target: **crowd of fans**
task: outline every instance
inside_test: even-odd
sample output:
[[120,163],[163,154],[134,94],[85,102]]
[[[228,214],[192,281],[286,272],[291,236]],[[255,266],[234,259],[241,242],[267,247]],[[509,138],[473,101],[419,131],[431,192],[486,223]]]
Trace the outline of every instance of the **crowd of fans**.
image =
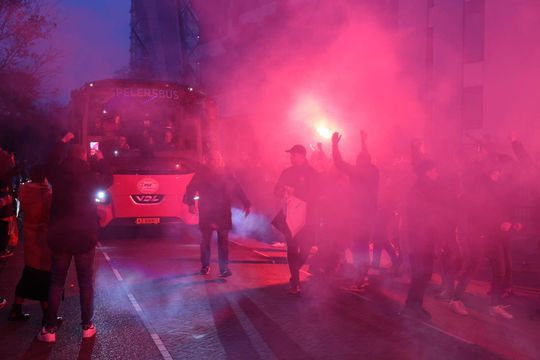
[[[411,143],[411,156],[406,169],[402,164],[392,164],[379,169],[373,162],[367,147],[365,132],[361,136],[361,149],[353,165],[344,161],[339,150],[341,135],[336,132],[332,138],[332,156],[326,156],[320,143],[311,156],[311,166],[318,171],[318,179],[314,180],[317,192],[309,197],[301,196],[307,203],[317,207],[320,226],[310,242],[318,244],[318,253],[312,261],[311,272],[336,273],[343,267],[346,250],[350,250],[358,288],[362,289],[369,285],[369,268],[379,269],[382,249],[387,252],[392,264],[391,273],[395,275],[403,272],[404,258],[408,257],[411,282],[403,313],[426,320],[432,316],[423,306],[423,299],[435,269],[440,269],[442,284],[436,297],[448,300],[449,308],[459,315],[468,315],[469,311],[462,297],[486,258],[491,270],[491,281],[489,314],[511,320],[513,316],[504,299],[512,295],[512,242],[526,232],[532,241],[537,241],[540,209],[540,168],[515,136],[511,139],[512,155],[490,151],[488,143],[476,142],[470,158],[458,153],[453,163],[434,160],[419,140]],[[279,184],[292,189],[290,196],[305,190],[306,184],[299,185],[297,180],[280,180]],[[291,152],[292,169],[298,168],[292,153],[300,154],[304,159],[301,163],[307,163],[305,147],[297,145]],[[291,282],[292,294],[299,291],[298,284]]]
[[[463,296],[484,260],[488,260],[491,271],[489,314],[509,320],[514,317],[503,300],[513,294],[512,273],[512,241],[523,232],[537,236],[540,222],[540,167],[517,138],[511,138],[513,156],[492,152],[486,144],[477,142],[473,158],[459,161],[451,168],[443,166],[429,155],[421,142],[415,141],[411,144],[410,166],[406,169],[400,163],[378,169],[368,150],[366,134],[362,132],[360,140],[361,149],[354,163],[347,163],[340,151],[341,134],[333,133],[331,156],[326,155],[321,144],[312,152],[310,161],[305,147],[298,144],[289,149],[291,165],[281,173],[274,190],[275,195],[284,201],[282,210],[271,223],[285,235],[290,273],[290,294],[301,292],[299,271],[307,260],[312,245],[318,245],[318,253],[311,260],[311,273],[337,273],[344,266],[346,250],[351,251],[357,287],[362,290],[370,285],[370,269],[380,269],[382,250],[386,251],[391,261],[391,275],[401,275],[404,271],[405,258],[409,259],[410,283],[403,314],[427,320],[432,316],[424,307],[423,300],[437,263],[442,281],[437,297],[447,300],[451,311],[464,316],[469,313]],[[0,258],[10,257],[18,236],[18,210],[24,215],[23,227],[25,267],[15,290],[9,320],[27,320],[30,316],[21,309],[25,298],[39,301],[43,310],[43,327],[38,335],[40,341],[55,342],[61,296],[70,263],[74,258],[81,294],[81,312],[83,337],[92,337],[96,331],[93,321],[93,262],[97,240],[97,216],[93,197],[96,189],[110,184],[110,176],[100,151],[89,161],[85,147],[75,145],[67,148],[74,134],[68,133],[57,146],[47,164],[32,167],[28,181],[15,189],[13,178],[18,172],[13,155],[0,149]],[[202,243],[201,247],[202,275],[209,274],[209,245],[212,232],[217,229],[220,241],[220,276],[232,276],[228,263],[227,236],[231,226],[231,196],[235,194],[243,201],[246,217],[251,205],[234,177],[224,167],[220,152],[210,152],[206,167],[201,167],[187,189],[186,202],[193,211],[195,194],[203,196],[200,205]],[[126,137],[117,133],[119,120],[103,125],[103,136],[114,135],[121,149],[130,149]],[[174,145],[174,130],[168,127],[164,131],[164,144]],[[7,300],[1,297],[0,307],[5,307]],[[215,218],[216,211],[223,215]]]

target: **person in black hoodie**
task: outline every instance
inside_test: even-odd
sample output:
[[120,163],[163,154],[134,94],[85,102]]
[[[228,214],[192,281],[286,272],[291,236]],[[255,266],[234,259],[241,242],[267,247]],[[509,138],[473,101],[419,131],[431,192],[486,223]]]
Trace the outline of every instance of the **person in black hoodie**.
[[353,256],[353,262],[356,268],[357,284],[358,288],[363,288],[368,285],[369,255],[369,244],[374,223],[376,218],[378,202],[379,182],[379,169],[372,163],[371,156],[368,151],[366,142],[367,136],[362,130],[361,135],[361,151],[357,156],[355,165],[349,164],[344,161],[339,150],[339,142],[342,136],[337,132],[332,135],[332,155],[335,167],[344,174],[348,176],[351,187],[351,192],[348,219],[353,232],[352,237],[353,237],[351,249]]
[[48,342],[54,342],[56,338],[57,315],[70,263],[74,259],[77,272],[77,278],[80,290],[80,298],[83,338],[95,336],[96,329],[93,323],[94,267],[95,248],[97,244],[98,226],[98,220],[95,199],[96,192],[107,187],[111,184],[111,177],[106,168],[100,152],[96,152],[95,161],[89,162],[87,158],[87,149],[80,145],[72,145],[68,150],[68,142],[75,136],[69,131],[56,147],[50,161],[47,176],[52,186],[52,196],[48,238],[47,242],[52,252],[51,281],[49,292],[47,314],[44,326],[38,335],[38,340]]
[[285,211],[280,211],[284,221],[284,232],[287,243],[287,258],[290,272],[289,293],[295,295],[300,294],[300,270],[307,260],[318,233],[320,221],[320,211],[319,207],[320,195],[320,181],[318,173],[308,162],[306,155],[306,148],[299,143],[285,151],[290,154],[291,166],[282,171],[274,188],[274,194],[283,201]]
[[409,237],[409,253],[411,272],[411,281],[403,314],[413,316],[428,321],[431,317],[429,312],[423,308],[423,299],[433,272],[435,252],[435,246],[438,240],[441,224],[444,218],[444,201],[445,195],[439,181],[439,173],[435,163],[430,160],[421,160],[415,165],[415,170],[418,177],[410,192],[407,211],[407,218]]
[[507,311],[501,300],[504,290],[506,277],[510,267],[507,263],[509,259],[509,255],[506,249],[510,240],[511,231],[520,231],[523,225],[515,218],[516,202],[516,195],[511,186],[502,179],[502,166],[496,163],[491,165],[489,171],[479,179],[479,185],[475,187],[475,193],[471,195],[469,219],[476,227],[475,232],[480,235],[486,255],[490,263],[493,278],[492,279],[490,315],[512,320],[513,315]]

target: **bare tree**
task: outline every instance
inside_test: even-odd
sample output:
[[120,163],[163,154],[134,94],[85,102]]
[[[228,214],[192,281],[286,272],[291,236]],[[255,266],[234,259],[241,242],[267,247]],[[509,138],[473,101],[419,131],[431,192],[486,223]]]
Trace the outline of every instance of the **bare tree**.
[[12,102],[14,98],[23,99],[36,99],[37,91],[44,74],[45,66],[52,61],[53,55],[51,48],[46,46],[46,40],[55,26],[53,17],[48,14],[44,2],[40,0],[0,0],[0,110],[5,110],[6,102]]
[[52,74],[50,65],[54,64],[55,55],[48,41],[56,24],[50,5],[52,0],[0,0],[0,146],[15,152],[18,159],[22,157],[29,158],[24,154],[39,155],[40,149],[46,142],[51,131],[57,126],[60,109],[49,103],[48,91],[44,90],[44,84],[47,77]]

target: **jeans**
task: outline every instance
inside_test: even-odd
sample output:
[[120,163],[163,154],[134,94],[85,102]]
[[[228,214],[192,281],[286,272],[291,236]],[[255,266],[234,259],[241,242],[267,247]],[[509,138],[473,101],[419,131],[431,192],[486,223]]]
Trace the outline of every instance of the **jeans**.
[[[227,270],[229,261],[228,256],[228,230],[216,230],[218,239],[218,255],[219,267],[221,272]],[[210,265],[211,249],[211,241],[213,229],[208,229],[204,228],[206,229],[201,229],[201,233],[202,237],[200,246],[201,256],[201,263],[203,267],[207,267]]]
[[58,252],[53,252],[51,272],[51,281],[48,300],[48,306],[45,327],[50,328],[56,327],[57,317],[58,311],[62,297],[62,294],[72,258],[74,258],[75,262],[78,283],[80,291],[81,321],[81,325],[88,325],[92,324],[93,313],[94,287],[94,269],[95,247],[86,253],[77,254]]

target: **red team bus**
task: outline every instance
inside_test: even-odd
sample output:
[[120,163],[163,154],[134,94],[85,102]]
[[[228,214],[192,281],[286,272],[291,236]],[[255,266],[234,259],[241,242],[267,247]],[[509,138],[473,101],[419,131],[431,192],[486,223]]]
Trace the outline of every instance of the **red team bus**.
[[72,92],[69,115],[77,137],[89,149],[90,157],[100,150],[113,171],[113,184],[107,189],[103,189],[96,194],[101,228],[112,224],[137,224],[141,225],[177,222],[196,225],[198,218],[190,212],[182,200],[188,183],[191,179],[205,149],[211,142],[211,132],[214,109],[212,101],[192,88],[173,83],[130,80],[102,80],[84,84],[81,88]]

